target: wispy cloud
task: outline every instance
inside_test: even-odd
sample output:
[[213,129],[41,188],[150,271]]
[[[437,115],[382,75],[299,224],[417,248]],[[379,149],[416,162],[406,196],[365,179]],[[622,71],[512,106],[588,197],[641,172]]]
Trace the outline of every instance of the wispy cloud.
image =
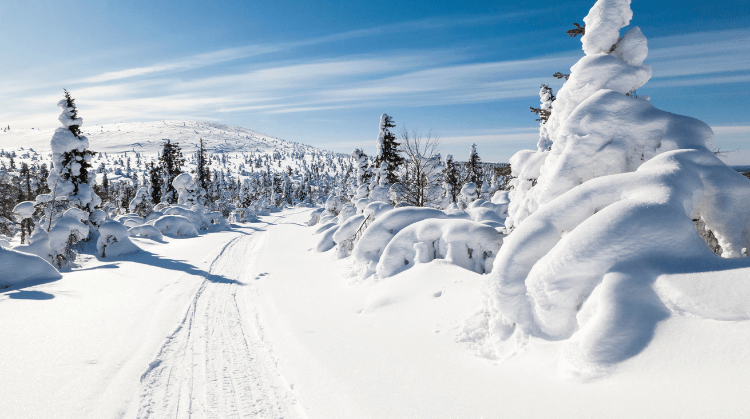
[[[449,49],[401,50],[318,59],[272,62],[258,60],[238,66],[234,73],[195,72],[191,70],[282,50],[406,31],[428,30],[460,25],[466,26],[494,24],[518,15],[469,16],[463,19],[426,19],[287,42],[231,48],[151,65],[108,72],[78,80],[65,86],[74,88],[79,103],[87,105],[86,118],[103,123],[124,120],[175,118],[220,118],[233,113],[276,115],[389,105],[406,107],[467,104],[536,97],[539,84],[549,82],[551,73],[571,66],[583,54],[579,51],[518,60],[484,61],[465,47]],[[704,84],[742,83],[750,81],[750,30],[711,32],[703,35],[655,38],[647,61],[654,69],[654,78],[646,86],[662,88]],[[3,120],[20,121],[46,107],[53,113],[57,95],[43,94],[28,94],[21,99],[15,99],[18,106],[0,111]],[[515,133],[491,133],[477,136],[475,141],[502,141],[516,139]]]
[[438,29],[461,26],[476,26],[496,24],[523,16],[548,12],[550,9],[524,12],[475,16],[468,16],[461,18],[429,18],[386,25],[370,28],[349,31],[294,41],[269,43],[232,48],[189,56],[181,59],[104,73],[74,81],[85,83],[99,83],[167,72],[184,71],[271,53],[316,45],[391,34]]

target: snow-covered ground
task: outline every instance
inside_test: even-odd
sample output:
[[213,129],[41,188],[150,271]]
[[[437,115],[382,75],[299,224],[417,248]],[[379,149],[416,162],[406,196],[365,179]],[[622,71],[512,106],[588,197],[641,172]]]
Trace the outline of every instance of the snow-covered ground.
[[530,339],[527,350],[500,362],[483,357],[464,336],[465,324],[482,306],[480,287],[483,276],[436,259],[380,281],[360,281],[350,259],[335,260],[331,252],[323,255],[312,251],[319,238],[306,224],[311,210],[296,208],[262,218],[258,223],[236,225],[234,230],[183,239],[164,238],[165,244],[133,237],[143,252],[113,260],[84,259],[81,269],[63,273],[62,280],[0,292],[0,393],[2,417],[129,418],[217,417],[356,418],[479,418],[507,417],[616,418],[650,417],[667,418],[744,418],[750,408],[750,345],[750,325],[746,302],[750,300],[750,267],[743,261],[733,268],[661,276],[654,286],[660,295],[681,299],[676,306],[689,307],[691,302],[720,301],[730,314],[723,320],[702,319],[700,306],[674,313],[658,324],[652,341],[643,351],[600,378],[584,379],[569,373],[560,361],[563,342]]
[[[249,152],[264,153],[289,149],[296,146],[314,150],[312,146],[304,146],[279,139],[241,127],[202,121],[152,121],[150,122],[135,122],[98,125],[92,125],[88,122],[82,126],[82,132],[89,140],[91,150],[120,153],[129,151],[147,154],[154,154],[162,149],[163,139],[170,139],[174,142],[179,142],[183,152],[195,152],[198,148],[201,137],[208,151],[213,152]],[[50,139],[56,129],[20,128],[11,127],[10,131],[0,133],[0,147],[7,150],[21,147],[34,149],[38,152],[50,151]]]

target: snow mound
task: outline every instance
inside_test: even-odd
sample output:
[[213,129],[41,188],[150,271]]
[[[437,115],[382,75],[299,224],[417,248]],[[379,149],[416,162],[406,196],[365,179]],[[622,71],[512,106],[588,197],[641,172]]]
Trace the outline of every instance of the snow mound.
[[403,229],[395,235],[385,248],[377,266],[377,273],[379,278],[386,278],[397,274],[412,267],[417,263],[427,263],[437,259],[445,259],[453,264],[477,273],[485,273],[490,271],[496,255],[502,244],[502,235],[493,228],[476,222],[465,220],[437,219],[427,219],[413,224]]
[[163,215],[152,224],[162,234],[171,236],[190,237],[197,237],[199,234],[192,221],[186,217],[181,215]]
[[62,275],[48,262],[39,256],[1,247],[0,248],[0,265],[2,268],[0,271],[0,289],[12,286],[19,286],[36,281],[49,281],[61,279]]
[[204,216],[205,215],[198,211],[187,209],[181,206],[176,205],[166,208],[163,212],[164,215],[176,215],[184,217],[188,219],[193,223],[194,227],[198,230],[207,230],[210,228],[211,224],[210,220]]
[[128,227],[116,221],[110,220],[103,223],[99,226],[99,231],[100,235],[97,241],[97,254],[102,258],[119,256],[140,251],[140,249],[130,240]]
[[364,266],[367,272],[364,275],[375,273],[377,264],[383,251],[387,245],[399,231],[408,226],[422,220],[433,218],[448,218],[449,216],[442,211],[430,208],[408,207],[403,208],[399,208],[389,211],[369,225],[355,246],[352,253],[356,262]]
[[147,224],[130,227],[128,230],[128,235],[131,237],[145,237],[153,239],[159,241],[163,239],[163,236],[159,230],[155,226]]

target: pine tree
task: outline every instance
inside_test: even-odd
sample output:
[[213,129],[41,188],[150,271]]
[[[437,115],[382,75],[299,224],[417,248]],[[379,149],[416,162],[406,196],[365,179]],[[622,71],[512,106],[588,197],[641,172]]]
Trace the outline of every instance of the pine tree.
[[467,182],[472,182],[476,184],[478,188],[481,188],[482,183],[481,174],[481,159],[478,154],[476,148],[476,144],[472,144],[470,148],[470,154],[469,159],[467,163]]
[[208,166],[210,165],[210,161],[207,159],[207,155],[203,139],[200,137],[200,143],[199,150],[197,154],[197,166],[196,170],[197,174],[198,186],[202,188],[206,191],[208,191],[210,186],[211,179],[210,178],[210,170]]
[[164,190],[161,194],[161,199],[171,204],[177,203],[178,199],[177,193],[172,183],[176,177],[182,173],[181,169],[185,162],[178,143],[173,143],[168,138],[164,144],[160,159],[160,163],[163,173],[162,185]]
[[160,165],[157,165],[152,161],[149,166],[149,181],[150,185],[149,194],[151,196],[154,203],[158,203],[161,202],[162,194],[161,196],[162,168]]
[[540,95],[541,103],[540,108],[530,107],[531,112],[536,114],[540,117],[536,121],[546,123],[549,118],[551,114],[552,108],[552,102],[556,99],[551,88],[547,84],[542,84],[540,90]]
[[379,168],[384,161],[387,165],[387,183],[392,184],[398,182],[398,169],[404,164],[404,159],[399,153],[399,149],[400,143],[396,141],[396,136],[388,128],[394,128],[393,118],[386,114],[382,114],[380,122],[380,130],[378,138],[377,153],[373,166]]
[[443,177],[446,191],[451,200],[452,204],[456,202],[461,189],[461,184],[458,171],[452,155],[447,155],[446,157],[445,168],[443,172]]
[[82,120],[78,115],[75,103],[69,92],[64,89],[64,99],[57,103],[63,111],[59,119],[65,128],[58,128],[52,138],[51,143],[53,155],[52,164],[53,170],[49,176],[49,183],[59,188],[58,192],[66,194],[70,203],[90,214],[102,202],[94,192],[91,185],[94,181],[91,160],[96,153],[88,149],[88,139],[81,134],[80,127]]

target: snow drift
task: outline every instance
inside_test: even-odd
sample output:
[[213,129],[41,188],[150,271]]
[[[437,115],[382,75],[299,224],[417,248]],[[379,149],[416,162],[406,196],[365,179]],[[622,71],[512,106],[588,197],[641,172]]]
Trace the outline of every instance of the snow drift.
[[61,279],[62,276],[50,263],[38,256],[0,247],[0,265],[2,268],[0,271],[0,289],[7,288],[11,286],[19,286],[36,281],[48,281]]

